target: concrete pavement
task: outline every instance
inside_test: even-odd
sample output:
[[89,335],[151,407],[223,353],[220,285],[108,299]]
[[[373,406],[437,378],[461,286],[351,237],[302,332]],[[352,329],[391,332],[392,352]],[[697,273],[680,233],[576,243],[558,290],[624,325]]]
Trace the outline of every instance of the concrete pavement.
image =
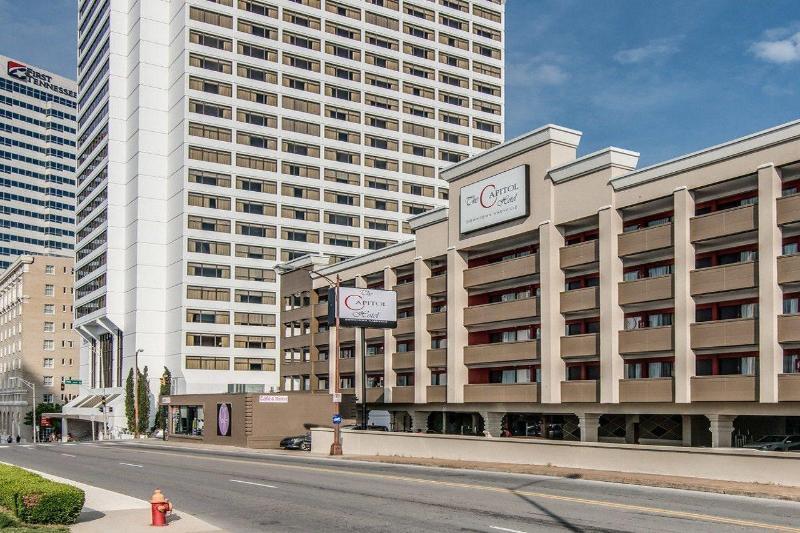
[[227,531],[504,531],[530,533],[537,531],[644,531],[662,532],[719,531],[783,531],[800,533],[800,507],[798,503],[540,476],[369,463],[283,454],[221,453],[205,450],[175,449],[139,443],[112,443],[95,445],[20,447],[0,447],[0,459],[146,500],[155,486],[160,487],[178,508]]

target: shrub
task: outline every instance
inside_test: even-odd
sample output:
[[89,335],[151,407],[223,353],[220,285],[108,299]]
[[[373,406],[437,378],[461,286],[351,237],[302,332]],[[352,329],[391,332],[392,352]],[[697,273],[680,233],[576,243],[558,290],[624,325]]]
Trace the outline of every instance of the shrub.
[[53,524],[70,524],[75,523],[83,507],[85,495],[82,490],[68,485],[51,481],[21,468],[9,465],[0,465],[0,505],[9,509],[22,521],[28,523]]
[[0,508],[0,530],[14,526],[18,524],[17,520],[9,513],[11,512],[6,512]]

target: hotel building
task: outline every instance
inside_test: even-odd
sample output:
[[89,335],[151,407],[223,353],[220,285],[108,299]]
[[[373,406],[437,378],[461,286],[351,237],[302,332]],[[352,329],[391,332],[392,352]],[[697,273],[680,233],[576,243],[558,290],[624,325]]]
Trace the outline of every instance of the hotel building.
[[72,257],[74,247],[76,140],[76,82],[8,57],[0,56],[0,177],[3,187],[0,202],[0,269],[7,269],[20,255],[55,254]]
[[[399,318],[395,330],[364,329],[366,400],[371,408],[391,411],[395,429],[521,435],[637,443],[728,446],[763,434],[800,433],[800,120],[637,170],[638,153],[612,147],[576,158],[581,133],[550,124],[450,167],[440,173],[450,187],[449,206],[412,218],[413,239],[333,265],[318,257],[283,264],[283,388],[326,392],[332,388],[334,330],[328,322],[327,281],[317,275],[312,283],[308,269],[355,287],[396,290]],[[362,330],[340,330],[340,385],[343,392],[361,393]]]
[[[35,386],[35,400],[37,404],[42,402],[64,404],[78,395],[78,385],[65,383],[79,378],[79,337],[73,329],[73,259],[64,257],[23,255],[17,258],[0,276],[0,435],[15,437],[19,435],[29,443],[32,439],[32,426],[24,424],[26,414],[32,411],[32,389],[15,378],[21,378]],[[43,427],[41,436],[46,437],[49,428]]]
[[155,379],[166,365],[173,373],[176,392],[266,391],[279,386],[277,323],[279,292],[273,265],[316,251],[339,260],[395,244],[410,234],[407,218],[446,204],[449,186],[438,170],[503,141],[503,3],[499,0],[183,0],[81,0],[78,7],[79,147],[75,324],[83,338],[82,375],[90,394],[118,392],[139,348],[139,366],[147,366]]

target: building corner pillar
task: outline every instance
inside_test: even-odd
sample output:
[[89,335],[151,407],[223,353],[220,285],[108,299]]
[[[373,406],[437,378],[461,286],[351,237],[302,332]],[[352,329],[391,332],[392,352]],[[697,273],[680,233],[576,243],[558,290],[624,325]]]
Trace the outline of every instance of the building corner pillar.
[[783,313],[783,297],[781,288],[778,282],[777,259],[782,253],[782,233],[777,221],[777,199],[782,195],[782,184],[780,175],[774,165],[770,163],[758,167],[758,276],[759,310],[758,314],[759,374],[759,399],[761,403],[774,403],[778,401],[778,374],[782,373],[783,350],[778,339],[778,317]]
[[690,223],[695,211],[695,201],[687,187],[680,187],[673,192],[673,230],[674,252],[673,280],[674,294],[674,382],[676,403],[691,403],[691,380],[696,372],[696,362],[695,353],[691,346],[691,337],[690,328],[695,319],[695,303],[691,295],[690,274],[695,266],[695,251],[691,239]]
[[414,402],[422,404],[427,403],[427,385],[431,384],[431,373],[427,363],[427,352],[431,347],[431,334],[425,326],[427,322],[423,320],[431,311],[431,299],[427,292],[427,286],[431,273],[430,265],[421,257],[419,256],[414,258],[415,299],[414,304],[415,308],[414,315],[416,324],[414,342],[415,357],[414,370]]
[[430,413],[429,411],[411,411],[410,414],[412,421],[412,432],[419,432],[426,433],[428,429],[428,420]]
[[542,404],[561,403],[561,382],[566,379],[566,369],[564,361],[561,356],[560,341],[565,332],[565,321],[560,309],[560,293],[564,289],[565,277],[560,265],[560,250],[564,245],[564,237],[555,225],[550,220],[539,225],[539,249],[538,256],[540,276],[540,346],[541,378],[540,385]]
[[599,424],[600,414],[590,413],[579,413],[578,415],[580,432],[580,438],[582,442],[597,442],[598,440]]
[[503,421],[505,413],[501,412],[479,411],[479,413],[483,420],[484,424],[484,432],[487,437],[497,437],[501,436],[503,428]]
[[623,279],[623,263],[618,254],[618,238],[623,229],[623,222],[619,211],[612,206],[608,206],[598,211],[599,227],[600,317],[600,403],[619,403],[619,382],[624,376],[624,362],[619,353],[619,333],[624,327],[624,314],[619,304],[619,284]]
[[468,342],[468,335],[464,323],[464,310],[468,305],[468,293],[464,287],[463,274],[467,267],[466,258],[454,247],[448,247],[447,252],[447,375],[447,403],[464,403],[464,386],[468,381],[468,370],[464,363],[464,349]]

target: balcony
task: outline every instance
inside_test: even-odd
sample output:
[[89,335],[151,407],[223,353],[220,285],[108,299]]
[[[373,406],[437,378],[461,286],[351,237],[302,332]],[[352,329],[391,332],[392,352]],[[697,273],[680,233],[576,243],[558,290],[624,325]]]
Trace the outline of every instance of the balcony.
[[599,402],[599,386],[597,380],[578,380],[574,381],[561,381],[561,403],[592,403]]
[[447,279],[445,274],[444,274],[433,277],[427,279],[427,296],[442,294],[447,293]]
[[447,352],[446,348],[441,348],[439,349],[431,349],[427,350],[427,367],[432,368],[443,367],[447,367]]
[[412,300],[414,299],[414,283],[403,283],[405,284],[396,285],[394,288],[397,294],[397,302]]
[[800,222],[800,194],[792,194],[794,195],[787,196],[777,199],[777,221],[779,225]]
[[695,376],[691,378],[692,401],[696,402],[711,401],[757,401],[757,378],[753,376],[731,375],[726,375],[722,376]]
[[671,275],[637,279],[639,280],[625,281],[618,283],[618,296],[620,305],[627,305],[646,302],[672,299],[674,295],[673,282],[673,276]]
[[464,288],[470,288],[477,287],[494,283],[532,275],[538,272],[538,263],[536,254],[531,255],[496,263],[489,264],[466,269],[463,274]]
[[464,364],[471,365],[512,362],[520,361],[531,362],[538,359],[538,341],[532,339],[531,341],[511,342],[476,345],[468,346],[464,347]]
[[392,330],[392,333],[396,336],[413,334],[415,327],[415,321],[414,317],[399,318],[397,322],[397,327]]
[[415,399],[415,386],[396,386],[392,388],[392,403],[414,403]]
[[661,225],[623,233],[618,236],[618,253],[620,257],[628,256],[671,247],[673,243],[673,223]]
[[757,262],[750,262],[737,263],[693,270],[690,274],[690,291],[692,296],[721,292],[753,288],[757,286],[758,281]]
[[438,331],[447,329],[447,312],[440,312],[438,313],[431,313],[427,314],[426,319],[426,326],[428,331]]
[[568,336],[562,336],[560,339],[561,358],[570,357],[595,356],[599,354],[599,343],[600,337],[598,333],[585,334]]
[[499,322],[527,320],[531,319],[539,315],[539,302],[537,297],[531,297],[518,300],[486,304],[468,307],[464,309],[464,325],[468,327]]
[[599,261],[599,240],[593,240],[562,247],[560,250],[560,268],[565,269],[587,265]]
[[[308,375],[312,373],[312,363],[309,361],[283,361],[281,365],[281,375]],[[323,362],[317,366],[318,368],[323,366],[327,371],[327,362]]]
[[795,283],[800,282],[800,254],[793,254],[795,255],[782,256],[777,258],[778,283]]
[[800,342],[800,315],[794,314],[796,315],[780,315],[778,318],[778,338],[779,342]]
[[599,287],[586,287],[588,288],[577,289],[566,291],[560,293],[560,309],[561,313],[570,313],[598,309],[600,301],[599,296]]
[[692,242],[702,241],[752,231],[757,228],[758,220],[757,209],[755,205],[750,205],[693,217],[690,222],[690,233]]
[[366,389],[366,399],[367,403],[382,403],[384,400],[384,387],[373,387]]
[[506,402],[521,403],[539,403],[539,389],[538,384],[534,383],[500,384],[493,383],[489,384],[468,384],[464,385],[464,403],[502,403]]
[[366,328],[364,333],[365,339],[372,340],[379,339],[383,339],[384,337],[385,330],[381,329]]
[[355,358],[349,358],[339,359],[339,374],[355,373]]
[[282,323],[291,322],[298,322],[302,320],[307,320],[311,318],[312,311],[311,307],[299,307],[294,309],[286,310],[282,310],[280,314],[280,319]]
[[367,356],[364,359],[365,363],[366,371],[384,371],[384,356],[382,353],[381,355]]
[[[311,345],[311,333],[305,334],[297,335],[289,337],[285,337],[281,340],[282,344],[282,348],[292,349],[297,348],[307,347]],[[327,333],[323,336],[327,339]]]
[[637,403],[662,402],[670,403],[674,401],[674,393],[673,378],[649,378],[647,379],[623,379],[619,381],[619,392],[620,402]]
[[427,403],[445,403],[447,398],[446,389],[446,385],[431,385],[426,388],[427,399]]
[[800,374],[779,374],[778,379],[778,402],[789,401],[800,401]]
[[625,354],[656,352],[669,352],[673,351],[673,326],[663,326],[619,331],[619,352]]
[[339,343],[352,342],[355,340],[355,328],[349,327],[342,327],[339,331]]
[[409,352],[397,352],[392,355],[392,370],[405,370],[414,369],[415,365],[415,352],[411,351]]
[[313,305],[313,312],[315,317],[328,317],[328,302],[323,302],[319,303]]
[[757,329],[757,321],[753,318],[746,318],[742,319],[718,320],[691,324],[691,349],[701,349],[731,347],[748,346],[757,344],[758,340]]

